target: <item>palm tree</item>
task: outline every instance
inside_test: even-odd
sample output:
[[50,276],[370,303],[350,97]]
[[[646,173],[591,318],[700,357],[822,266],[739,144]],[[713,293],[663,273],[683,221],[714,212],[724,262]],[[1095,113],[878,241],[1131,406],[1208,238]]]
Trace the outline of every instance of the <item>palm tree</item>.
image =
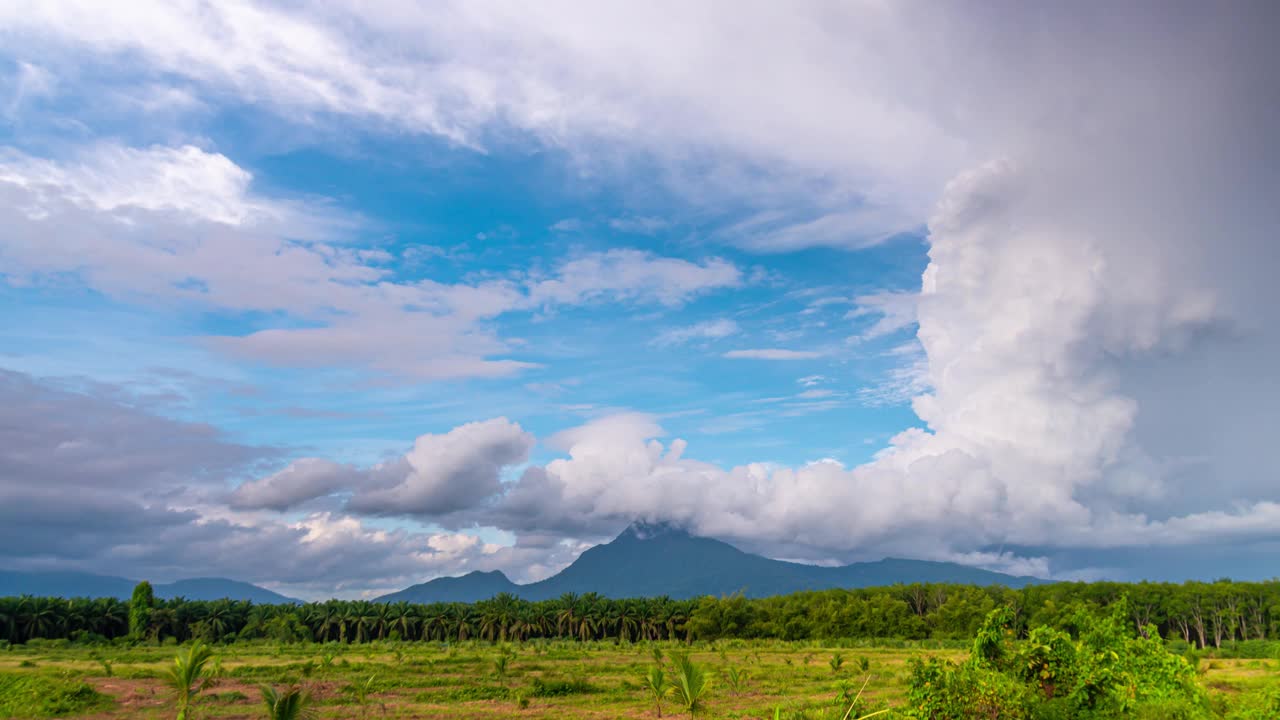
[[623,642],[631,642],[633,635],[639,628],[639,619],[641,612],[634,600],[621,600],[616,603],[612,620],[617,631],[619,640]]
[[318,716],[312,703],[312,698],[309,692],[299,687],[291,687],[280,692],[271,686],[262,686],[261,691],[264,703],[266,707],[268,720],[309,720]]
[[57,613],[51,600],[47,598],[42,598],[23,596],[19,605],[19,621],[26,639],[45,637],[56,625]]
[[444,639],[447,631],[449,617],[447,613],[446,606],[440,603],[434,603],[423,608],[421,620],[421,640]]
[[672,694],[674,688],[667,680],[664,672],[661,666],[656,664],[649,669],[644,679],[646,689],[652,694],[655,704],[657,717],[662,718],[662,708],[661,703],[663,699]]
[[176,720],[186,720],[191,706],[197,695],[211,684],[211,679],[204,676],[204,670],[212,655],[210,648],[197,640],[175,656],[174,665],[168,669],[164,679],[173,691],[178,712]]
[[419,620],[416,607],[410,605],[406,602],[399,602],[390,607],[391,630],[398,632],[402,640],[411,640]]
[[692,662],[686,654],[673,655],[674,675],[674,694],[679,703],[689,712],[691,719],[697,710],[702,707],[702,698],[709,685],[709,677],[705,670]]
[[11,598],[0,598],[0,627],[3,631],[3,636],[7,641],[12,642],[15,638],[18,613],[18,603]]

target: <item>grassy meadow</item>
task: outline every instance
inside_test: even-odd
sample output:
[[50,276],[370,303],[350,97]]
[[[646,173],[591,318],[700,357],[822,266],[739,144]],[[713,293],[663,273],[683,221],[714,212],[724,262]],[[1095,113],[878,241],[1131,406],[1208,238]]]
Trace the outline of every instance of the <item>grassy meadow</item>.
[[[312,693],[318,718],[653,718],[659,715],[644,679],[659,651],[668,667],[673,653],[690,652],[690,658],[711,675],[699,718],[772,718],[777,708],[782,718],[844,718],[861,690],[853,717],[905,703],[909,658],[928,654],[961,661],[969,654],[963,647],[890,641],[832,648],[832,643],[729,640],[711,644],[547,641],[502,645],[481,642],[441,643],[374,642],[366,645],[241,643],[215,647],[206,672],[213,682],[196,695],[193,718],[265,718],[260,687],[304,686]],[[174,701],[162,677],[174,663],[175,647],[87,648],[62,642],[37,642],[0,651],[0,717],[174,718]],[[1280,688],[1280,661],[1270,659],[1197,658],[1197,671],[1211,695],[1216,713],[1225,716]],[[673,697],[663,701],[662,716],[686,714]]]

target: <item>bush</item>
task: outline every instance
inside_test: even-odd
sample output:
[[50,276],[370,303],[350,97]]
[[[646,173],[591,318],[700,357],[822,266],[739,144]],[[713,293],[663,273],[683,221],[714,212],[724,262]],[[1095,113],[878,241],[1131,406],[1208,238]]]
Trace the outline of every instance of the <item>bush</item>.
[[1028,711],[1029,700],[1026,687],[1006,675],[989,670],[971,662],[957,664],[932,657],[924,660],[912,659],[908,693],[908,707],[904,713],[909,717],[931,720],[965,720],[981,717],[1021,720],[1033,717]]
[[1127,604],[1122,600],[1101,618],[1082,609],[1070,624],[1081,630],[1078,639],[1060,629],[1044,626],[1033,628],[1024,642],[1017,642],[1012,627],[1013,613],[1004,607],[992,611],[976,635],[970,660],[960,665],[935,659],[912,662],[907,716],[943,720],[977,717],[1022,718],[1049,720],[1072,718],[1160,718],[1170,720],[1193,720],[1209,717],[1209,701],[1190,662],[1168,650],[1153,628],[1148,627],[1144,636],[1134,637],[1127,622]]

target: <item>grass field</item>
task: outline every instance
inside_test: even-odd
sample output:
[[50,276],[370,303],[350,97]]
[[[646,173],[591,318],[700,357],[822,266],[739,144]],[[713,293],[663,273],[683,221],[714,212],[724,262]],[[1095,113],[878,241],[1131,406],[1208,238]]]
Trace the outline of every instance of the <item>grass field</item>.
[[[654,662],[654,645],[618,645],[607,643],[546,642],[500,647],[484,644],[375,643],[363,646],[238,644],[216,648],[211,670],[216,682],[200,695],[198,718],[262,718],[259,686],[300,684],[313,691],[321,718],[656,718],[654,702],[643,686],[643,675]],[[865,681],[863,711],[903,703],[910,657],[928,653],[958,660],[967,654],[963,649],[899,647],[831,647],[810,643],[726,641],[693,646],[691,658],[711,671],[713,681],[702,717],[725,718],[771,718],[777,706],[785,718],[841,718]],[[0,717],[173,718],[172,705],[160,677],[175,655],[174,647],[92,648],[60,646],[56,643],[0,650]],[[1275,660],[1202,659],[1200,665],[1203,680],[1223,710],[1262,691],[1280,688],[1280,664]],[[656,645],[667,654],[688,649],[678,643]],[[675,705],[664,703],[663,715],[680,715]],[[85,684],[107,698],[86,691]]]

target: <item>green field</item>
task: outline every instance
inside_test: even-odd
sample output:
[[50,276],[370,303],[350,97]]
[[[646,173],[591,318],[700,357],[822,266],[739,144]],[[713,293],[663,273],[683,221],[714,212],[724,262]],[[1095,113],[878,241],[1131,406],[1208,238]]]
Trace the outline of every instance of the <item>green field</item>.
[[[503,645],[473,642],[451,644],[378,642],[365,645],[239,643],[215,648],[210,670],[215,682],[199,695],[196,718],[264,718],[259,687],[301,685],[313,691],[320,718],[656,718],[654,703],[643,686],[644,673],[654,664],[654,647],[668,655],[688,649],[693,660],[711,672],[712,680],[702,718],[771,718],[778,707],[785,718],[841,718],[865,682],[860,712],[904,704],[910,657],[931,654],[959,661],[969,654],[963,649],[898,645],[831,647],[832,643],[730,640],[714,643],[617,644],[556,641]],[[161,676],[174,659],[175,647],[93,648],[38,642],[0,652],[0,717],[174,718],[173,704]],[[1210,691],[1217,715],[1256,701],[1266,692],[1280,690],[1280,662],[1273,659],[1203,659],[1198,664],[1201,680]],[[668,700],[663,715],[681,714]],[[97,699],[81,682],[107,697]],[[503,671],[498,658],[505,654],[509,658]],[[736,689],[731,675],[740,675]]]

